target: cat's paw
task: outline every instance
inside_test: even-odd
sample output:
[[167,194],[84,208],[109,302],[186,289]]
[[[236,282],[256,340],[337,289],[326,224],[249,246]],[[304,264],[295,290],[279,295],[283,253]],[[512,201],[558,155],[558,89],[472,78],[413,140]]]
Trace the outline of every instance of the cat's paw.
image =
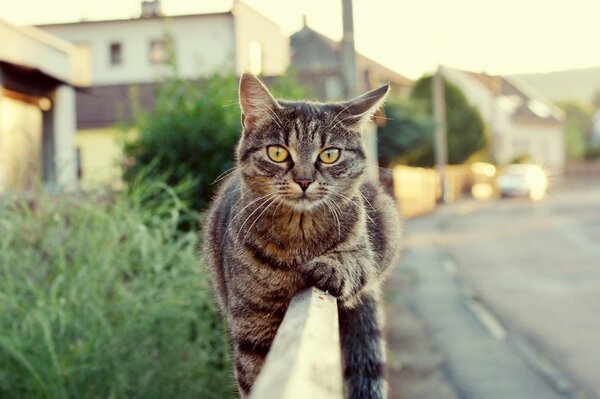
[[335,266],[323,261],[316,260],[309,262],[302,268],[301,275],[304,282],[307,287],[313,286],[327,292],[336,297],[341,297],[344,290],[344,282],[343,277],[335,267]]

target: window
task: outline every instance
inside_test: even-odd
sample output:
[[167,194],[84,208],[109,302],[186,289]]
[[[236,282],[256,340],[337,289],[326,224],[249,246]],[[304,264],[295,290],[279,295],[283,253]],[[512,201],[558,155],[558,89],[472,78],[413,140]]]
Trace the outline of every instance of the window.
[[161,64],[166,63],[168,59],[167,42],[165,39],[154,39],[150,41],[149,50],[149,61],[153,64]]
[[122,63],[122,48],[121,43],[114,42],[110,44],[110,64],[114,66],[121,65]]

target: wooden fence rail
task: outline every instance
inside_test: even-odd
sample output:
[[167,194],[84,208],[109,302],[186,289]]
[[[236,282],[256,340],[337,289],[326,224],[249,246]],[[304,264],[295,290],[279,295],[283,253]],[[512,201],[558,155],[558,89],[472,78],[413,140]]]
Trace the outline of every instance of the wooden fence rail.
[[343,399],[343,384],[337,308],[336,298],[314,287],[300,292],[292,299],[259,375],[251,394],[251,399]]

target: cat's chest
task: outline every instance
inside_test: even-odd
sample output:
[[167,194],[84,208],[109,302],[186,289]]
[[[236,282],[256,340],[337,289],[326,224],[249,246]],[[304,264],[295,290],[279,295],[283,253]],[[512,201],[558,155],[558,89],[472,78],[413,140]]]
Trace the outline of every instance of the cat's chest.
[[255,245],[259,246],[270,256],[280,261],[293,265],[301,264],[328,251],[339,242],[339,238],[333,232],[328,220],[304,214],[283,215],[275,225],[266,221],[257,225],[255,229],[249,236]]

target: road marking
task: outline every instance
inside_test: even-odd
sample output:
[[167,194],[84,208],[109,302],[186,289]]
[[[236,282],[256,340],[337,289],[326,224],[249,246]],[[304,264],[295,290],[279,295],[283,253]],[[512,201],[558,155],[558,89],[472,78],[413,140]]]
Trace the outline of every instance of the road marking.
[[587,397],[583,393],[579,393],[572,385],[568,378],[566,378],[558,368],[546,357],[541,354],[532,346],[528,342],[521,338],[513,335],[511,340],[513,345],[521,356],[539,374],[552,385],[554,389],[562,395],[569,398],[583,398]]
[[472,299],[465,304],[475,315],[479,321],[489,333],[491,336],[497,340],[504,340],[506,337],[506,331],[501,324],[485,306],[476,300]]
[[453,277],[457,275],[458,268],[457,267],[455,263],[450,259],[446,259],[448,258],[442,260],[442,265],[445,271],[449,276]]

